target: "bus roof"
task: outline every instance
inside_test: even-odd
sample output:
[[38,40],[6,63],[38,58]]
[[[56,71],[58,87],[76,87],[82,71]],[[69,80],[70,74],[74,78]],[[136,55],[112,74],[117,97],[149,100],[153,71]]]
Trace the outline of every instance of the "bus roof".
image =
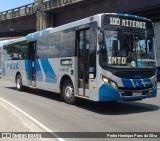
[[99,14],[92,16],[79,20],[66,24],[53,28],[48,28],[44,30],[28,34],[26,37],[27,40],[32,40],[38,38],[39,36],[43,36],[51,33],[56,32],[70,28],[76,27],[77,26],[81,26],[81,25],[89,23],[95,21],[95,19],[96,19],[102,15],[106,14],[107,15],[116,15],[122,17],[128,17],[138,19],[150,21],[149,19],[139,16],[129,14],[117,13],[103,13]]
[[27,40],[26,39],[26,37],[20,37],[22,38],[11,39],[5,42],[4,43],[3,45],[13,44],[19,42]]

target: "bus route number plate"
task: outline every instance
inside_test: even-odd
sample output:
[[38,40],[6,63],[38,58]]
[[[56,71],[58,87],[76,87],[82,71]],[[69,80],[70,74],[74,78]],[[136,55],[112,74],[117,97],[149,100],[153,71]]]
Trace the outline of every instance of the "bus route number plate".
[[140,91],[133,91],[133,96],[142,96],[142,92]]

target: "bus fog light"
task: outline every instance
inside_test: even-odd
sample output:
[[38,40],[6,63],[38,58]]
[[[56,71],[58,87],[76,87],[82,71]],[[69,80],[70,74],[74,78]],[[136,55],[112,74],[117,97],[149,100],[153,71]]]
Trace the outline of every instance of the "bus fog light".
[[117,88],[117,86],[115,82],[113,81],[110,82],[110,83],[112,87]]

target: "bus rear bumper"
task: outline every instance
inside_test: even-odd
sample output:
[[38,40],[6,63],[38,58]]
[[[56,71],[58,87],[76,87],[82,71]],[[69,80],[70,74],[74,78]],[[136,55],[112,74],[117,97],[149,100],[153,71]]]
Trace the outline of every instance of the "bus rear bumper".
[[132,101],[137,100],[143,100],[141,99],[156,97],[157,93],[157,85],[155,85],[153,89],[151,89],[150,93],[146,95],[134,96],[123,96],[121,95],[121,91],[118,90],[113,88],[110,86],[106,84],[104,84],[100,87],[99,92],[99,101],[116,101],[120,100],[127,101],[127,100],[129,101],[134,100]]

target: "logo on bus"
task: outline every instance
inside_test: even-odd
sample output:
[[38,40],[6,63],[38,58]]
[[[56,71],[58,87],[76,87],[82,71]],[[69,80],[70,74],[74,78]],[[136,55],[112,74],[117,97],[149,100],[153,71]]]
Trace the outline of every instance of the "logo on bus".
[[7,62],[6,64],[6,68],[9,69],[14,69],[14,70],[18,69],[18,62]]

